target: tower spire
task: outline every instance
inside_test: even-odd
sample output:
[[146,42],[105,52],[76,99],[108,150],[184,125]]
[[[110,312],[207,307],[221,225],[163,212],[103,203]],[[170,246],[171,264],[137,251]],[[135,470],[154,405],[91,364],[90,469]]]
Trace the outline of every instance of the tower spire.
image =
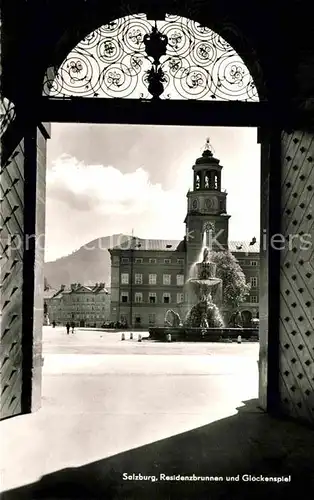
[[211,157],[214,151],[214,150],[210,141],[210,139],[208,136],[206,139],[205,145],[203,149],[203,156],[208,156],[209,154]]

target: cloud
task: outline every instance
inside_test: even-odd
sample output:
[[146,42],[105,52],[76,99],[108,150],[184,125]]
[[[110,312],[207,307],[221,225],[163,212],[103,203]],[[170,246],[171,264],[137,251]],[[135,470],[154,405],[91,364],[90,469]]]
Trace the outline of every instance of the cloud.
[[[61,255],[67,252],[65,248],[79,246],[96,237],[123,232],[130,234],[133,228],[137,236],[167,238],[181,238],[184,234],[183,218],[186,208],[186,201],[181,189],[177,186],[170,190],[163,189],[161,184],[151,182],[149,173],[142,167],[136,169],[130,173],[122,173],[113,166],[95,165],[88,165],[68,155],[61,155],[47,172],[47,230],[46,259],[54,258],[56,253]],[[62,252],[60,248],[61,242],[64,248]]]
[[99,210],[104,214],[124,215],[139,214],[146,210],[151,210],[153,205],[163,207],[165,203],[172,203],[173,190],[163,190],[161,184],[153,184],[150,180],[149,173],[141,167],[132,172],[124,174],[112,166],[96,165],[87,165],[68,155],[64,155],[54,162],[53,166],[47,173],[48,196],[64,203],[76,210],[88,212],[95,209]]

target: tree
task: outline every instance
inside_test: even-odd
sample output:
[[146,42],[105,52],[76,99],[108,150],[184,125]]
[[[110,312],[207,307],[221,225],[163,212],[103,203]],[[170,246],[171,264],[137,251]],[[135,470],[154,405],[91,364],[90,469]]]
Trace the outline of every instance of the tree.
[[211,258],[212,262],[216,264],[216,277],[222,279],[223,293],[223,304],[228,307],[232,307],[233,310],[237,310],[242,302],[243,302],[249,293],[251,285],[246,282],[246,278],[242,270],[235,257],[228,251],[222,251],[218,252],[212,252]]

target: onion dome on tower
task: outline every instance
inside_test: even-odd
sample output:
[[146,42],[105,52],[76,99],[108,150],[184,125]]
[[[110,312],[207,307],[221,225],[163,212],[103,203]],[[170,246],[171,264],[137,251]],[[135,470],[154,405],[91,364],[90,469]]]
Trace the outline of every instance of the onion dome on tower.
[[194,173],[194,190],[214,190],[221,191],[221,173],[222,167],[220,164],[220,160],[213,156],[212,147],[209,138],[207,138],[204,150],[201,157],[197,158],[193,167]]

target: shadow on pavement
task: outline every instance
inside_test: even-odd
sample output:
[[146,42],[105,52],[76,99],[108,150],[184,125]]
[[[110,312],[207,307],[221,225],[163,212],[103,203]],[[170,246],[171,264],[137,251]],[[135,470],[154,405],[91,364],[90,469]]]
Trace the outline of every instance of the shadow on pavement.
[[[258,409],[256,400],[245,401],[245,406],[238,409],[238,414],[179,435],[146,445],[81,467],[64,469],[43,477],[36,483],[5,492],[2,497],[5,500],[35,500],[39,499],[52,500],[132,499],[136,500],[159,499],[163,500],[174,499],[243,500],[262,499],[271,494],[278,500],[297,495],[302,499],[313,498],[314,484],[314,469],[313,465],[314,431],[295,422],[272,418]],[[123,481],[123,473],[132,473],[158,477],[162,473],[169,475],[223,476],[224,480],[220,482],[180,481]],[[291,482],[272,483],[262,482],[243,482],[242,474],[273,476],[291,476]],[[226,476],[236,476],[240,475],[239,482],[226,482]]]

